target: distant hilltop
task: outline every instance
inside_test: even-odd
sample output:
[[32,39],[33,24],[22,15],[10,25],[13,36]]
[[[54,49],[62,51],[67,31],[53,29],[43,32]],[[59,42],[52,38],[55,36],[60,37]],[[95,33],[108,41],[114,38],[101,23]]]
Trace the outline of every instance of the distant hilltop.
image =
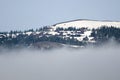
[[58,27],[68,28],[69,27],[76,27],[77,28],[86,27],[91,29],[92,28],[97,28],[102,26],[106,26],[111,27],[111,26],[120,27],[120,21],[116,21],[104,20],[102,21],[96,20],[82,19],[76,19],[78,20],[73,20],[59,23],[53,25],[53,27],[57,28]]

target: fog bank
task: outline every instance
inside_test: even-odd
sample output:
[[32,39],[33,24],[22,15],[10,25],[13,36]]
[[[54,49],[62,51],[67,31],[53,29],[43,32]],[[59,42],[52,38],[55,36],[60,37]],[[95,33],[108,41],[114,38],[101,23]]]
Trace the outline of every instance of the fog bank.
[[94,48],[78,49],[70,49],[66,48],[53,50],[44,51],[36,50],[22,50],[18,51],[16,50],[9,52],[5,52],[0,54],[0,80],[119,80],[120,78],[120,47],[111,47],[107,46],[109,47],[98,48]]

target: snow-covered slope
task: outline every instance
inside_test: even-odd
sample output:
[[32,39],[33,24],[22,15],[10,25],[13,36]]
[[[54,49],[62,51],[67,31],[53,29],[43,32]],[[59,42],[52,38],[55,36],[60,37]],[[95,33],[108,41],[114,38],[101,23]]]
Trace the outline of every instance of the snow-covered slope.
[[106,26],[110,27],[111,26],[120,27],[120,22],[107,21],[103,21],[91,20],[72,20],[74,21],[69,21],[61,23],[56,24],[51,27],[55,27],[53,28],[62,27],[64,28],[73,27],[79,28],[84,27],[88,27],[90,29],[95,28],[95,29],[102,26]]

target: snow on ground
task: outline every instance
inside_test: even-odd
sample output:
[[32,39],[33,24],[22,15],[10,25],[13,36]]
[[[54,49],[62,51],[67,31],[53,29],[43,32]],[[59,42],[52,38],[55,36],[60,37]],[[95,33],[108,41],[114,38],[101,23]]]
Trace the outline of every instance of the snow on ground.
[[27,32],[24,34],[30,35],[33,33],[31,32]]
[[59,33],[57,32],[51,31],[49,32],[48,33],[48,34],[55,35],[59,35]]
[[36,34],[40,34],[40,32],[36,32]]
[[54,28],[61,27],[65,28],[72,27],[80,28],[84,27],[88,27],[89,29],[96,28],[103,26],[107,26],[110,27],[111,26],[120,27],[120,22],[104,21],[99,21],[85,20],[75,20],[77,21],[66,22],[57,24],[53,26]]
[[91,35],[92,31],[85,31],[84,34],[85,35],[88,37]]
[[7,36],[8,37],[11,35],[8,33]]
[[79,41],[82,41],[84,37],[82,36],[80,37],[73,37]]
[[80,37],[73,37],[79,41],[81,41],[86,37],[88,37],[88,42],[95,42],[94,39],[95,38],[90,36],[92,31],[88,30],[90,31],[85,31],[83,35],[82,33]]

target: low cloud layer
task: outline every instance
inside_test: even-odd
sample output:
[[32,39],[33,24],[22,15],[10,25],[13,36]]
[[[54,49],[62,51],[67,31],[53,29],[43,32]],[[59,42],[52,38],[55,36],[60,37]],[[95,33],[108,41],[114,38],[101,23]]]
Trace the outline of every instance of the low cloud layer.
[[119,80],[120,78],[120,47],[116,46],[116,47],[111,44],[108,46],[106,46],[102,48],[95,48],[77,49],[68,49],[68,48],[53,50],[44,51],[36,50],[21,50],[17,51],[17,50],[9,52],[7,52],[7,51],[0,54],[0,80]]

